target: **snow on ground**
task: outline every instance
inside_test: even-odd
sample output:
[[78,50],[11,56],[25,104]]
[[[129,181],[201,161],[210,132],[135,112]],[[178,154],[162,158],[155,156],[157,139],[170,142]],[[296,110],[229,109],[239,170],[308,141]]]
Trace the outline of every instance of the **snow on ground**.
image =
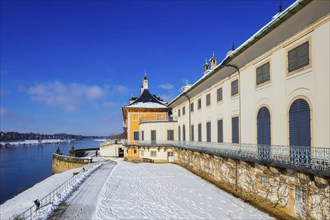
[[[37,199],[41,199],[43,198],[62,184],[73,176],[73,173],[82,171],[82,168],[73,169],[59,174],[55,174],[40,182],[11,199],[6,201],[4,204],[0,205],[0,219],[9,219],[16,215],[20,214],[35,204],[32,202]],[[80,180],[76,182],[76,185],[71,188],[71,192],[67,190],[63,190],[68,194],[71,193],[81,182]],[[60,198],[65,198],[66,195],[62,194]],[[86,174],[82,175],[82,178],[88,174],[86,171]],[[90,168],[86,168],[87,171]],[[47,212],[43,212],[44,214]]]
[[44,139],[46,140],[41,140],[41,142],[38,140],[32,140],[16,141],[4,142],[0,142],[0,146],[13,145],[24,145],[41,144],[45,144],[58,143],[65,142],[68,140],[54,139]]
[[1,219],[7,219],[11,217],[15,214],[19,214],[27,209],[32,206],[35,199],[39,199],[39,200],[55,189],[60,185],[73,176],[73,173],[81,171],[82,168],[73,169],[59,174],[55,174],[40,182],[36,184],[32,187],[19,194],[13,198],[6,201],[4,204],[0,205],[0,213]]
[[273,218],[239,199],[219,189],[206,181],[177,165],[169,164],[130,163],[118,160],[118,163],[107,180],[103,188],[97,204],[97,209],[95,218],[104,219],[273,219]]
[[101,192],[101,190],[113,168],[117,163],[112,161],[106,160],[102,161],[103,166],[97,170],[74,192],[72,194],[66,201],[68,206],[64,213],[58,219],[92,219],[96,209],[96,202]]

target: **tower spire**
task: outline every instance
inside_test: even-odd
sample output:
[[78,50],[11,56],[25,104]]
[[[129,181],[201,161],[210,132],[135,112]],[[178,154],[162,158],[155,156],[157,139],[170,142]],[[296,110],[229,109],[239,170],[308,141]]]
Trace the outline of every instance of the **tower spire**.
[[282,9],[282,0],[280,0],[279,12],[280,14],[283,10]]
[[142,79],[147,79],[147,73],[145,68],[144,74],[144,78]]

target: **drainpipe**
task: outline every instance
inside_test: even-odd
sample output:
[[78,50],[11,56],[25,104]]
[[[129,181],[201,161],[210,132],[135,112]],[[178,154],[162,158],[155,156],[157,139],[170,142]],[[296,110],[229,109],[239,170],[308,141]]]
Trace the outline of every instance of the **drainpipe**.
[[191,139],[191,111],[190,106],[191,108],[190,98],[186,93],[182,94],[188,99],[188,112],[189,116],[187,117],[189,117],[188,122],[189,120],[188,124],[189,138],[188,142],[189,141],[190,143]]
[[[225,66],[235,68],[238,73],[238,80],[239,86],[238,84],[239,90],[239,141],[241,147],[242,138],[241,140],[241,126],[242,122],[241,115],[241,85],[240,72],[239,68],[235,65],[231,64],[225,64]],[[235,191],[239,190],[238,189],[238,164],[236,159],[235,162],[235,177]]]

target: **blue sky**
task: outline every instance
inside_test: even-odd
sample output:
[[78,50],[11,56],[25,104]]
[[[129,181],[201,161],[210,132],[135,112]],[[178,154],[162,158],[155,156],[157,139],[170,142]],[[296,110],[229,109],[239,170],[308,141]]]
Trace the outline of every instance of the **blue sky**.
[[[203,75],[203,65],[206,58],[211,58],[213,51],[220,61],[235,41],[236,48],[267,23],[278,11],[280,0],[251,1],[247,0],[219,1],[183,1],[166,0],[158,1],[147,0],[143,1],[69,1],[11,1],[1,0],[1,6],[0,65],[1,88],[0,92],[1,104],[0,112],[1,120],[1,131],[37,132],[50,134],[62,132],[86,135],[106,135],[122,132],[122,124],[121,107],[127,103],[131,95],[138,96],[144,72],[148,75],[150,91],[168,101],[180,94],[180,89],[186,82],[193,83]],[[283,10],[295,1],[293,0],[282,0]]]

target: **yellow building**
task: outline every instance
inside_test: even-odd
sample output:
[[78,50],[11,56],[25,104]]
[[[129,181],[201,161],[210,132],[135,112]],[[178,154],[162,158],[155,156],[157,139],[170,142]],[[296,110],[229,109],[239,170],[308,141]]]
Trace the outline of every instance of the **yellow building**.
[[[124,128],[127,132],[127,146],[125,154],[125,159],[130,160],[140,160],[140,150],[134,147],[130,147],[130,144],[134,145],[134,141],[143,141],[145,135],[143,131],[140,132],[140,123],[144,121],[153,121],[166,120],[168,116],[169,109],[166,104],[163,100],[156,96],[151,94],[148,88],[148,79],[145,73],[143,80],[141,88],[141,92],[139,97],[133,97],[129,100],[129,104],[123,107],[122,106],[122,111],[124,124]],[[151,130],[151,139],[156,140],[156,133]]]

